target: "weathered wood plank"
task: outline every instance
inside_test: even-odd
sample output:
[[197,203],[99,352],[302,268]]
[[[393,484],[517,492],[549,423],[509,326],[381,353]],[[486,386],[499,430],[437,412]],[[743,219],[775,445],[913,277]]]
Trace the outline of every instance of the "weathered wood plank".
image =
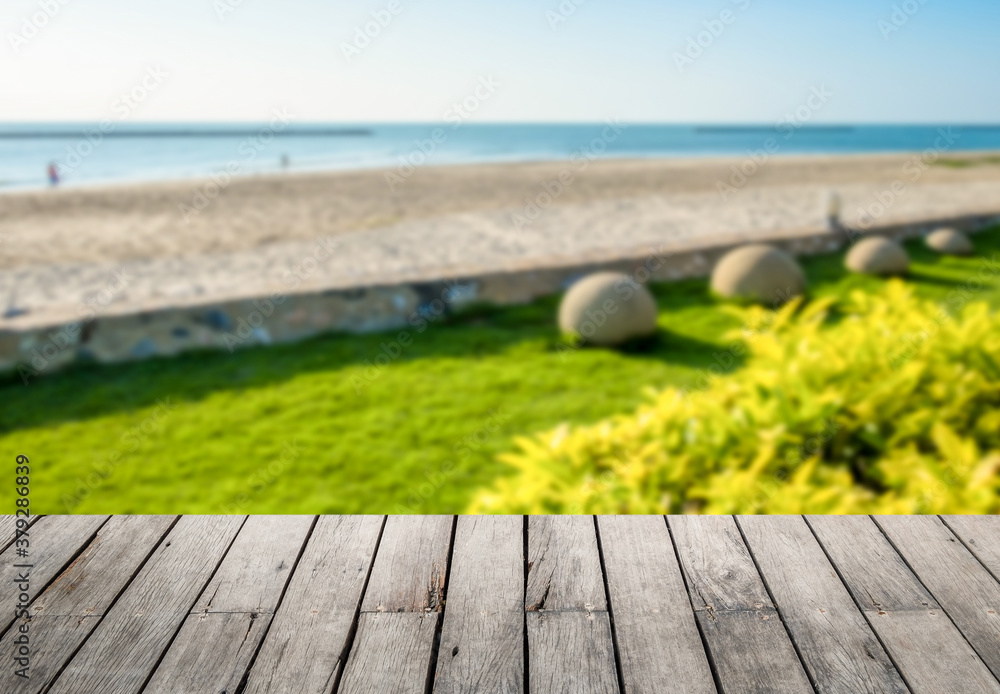
[[871,518],[864,516],[808,516],[807,520],[857,603],[886,648],[907,684],[915,694],[948,692],[952,694],[1000,692],[1000,685],[934,599],[913,574]]
[[191,610],[191,614],[229,612],[265,613],[273,611],[289,580],[293,567],[314,524],[316,516],[249,516],[220,567]]
[[667,527],[662,516],[600,516],[598,521],[612,615],[613,613],[625,694],[714,694],[716,690],[711,672]]
[[607,606],[594,520],[592,516],[529,516],[528,521],[528,575],[525,602],[525,611],[547,610],[552,611],[606,611]]
[[579,693],[618,692],[613,643],[594,519],[590,516],[530,516],[528,520],[528,574],[525,601],[530,692],[543,693],[554,692]]
[[[0,552],[6,550],[16,538],[17,517],[13,515],[0,515]],[[41,517],[39,516],[32,516],[26,519],[29,527]]]
[[43,590],[90,541],[107,520],[109,516],[48,516],[42,518],[30,528],[30,545],[28,557],[18,557],[16,546],[12,545],[0,555],[0,605],[10,607],[0,612],[0,632],[7,630],[14,621],[14,606],[18,604],[21,591],[15,579],[24,571],[19,565],[30,564],[30,587],[27,592],[30,600],[34,600]]
[[870,693],[904,693],[908,690],[809,528],[801,516],[739,516],[737,521],[780,614],[819,692]]
[[1000,677],[1000,584],[939,518],[932,516],[881,516],[874,519],[923,584],[931,593],[996,677]]
[[384,520],[383,516],[322,516],[316,523],[248,678],[245,694],[327,694],[333,686],[340,670],[375,553]]
[[810,692],[812,688],[801,663],[774,606],[771,601],[733,518],[729,516],[669,516],[668,520],[687,583],[695,613],[703,633],[722,688],[726,692]]
[[134,694],[140,691],[202,590],[209,580],[244,521],[243,517],[217,516],[186,516],[181,518],[159,545],[139,573],[72,659],[49,691],[53,694],[78,694],[82,692],[100,692],[104,694]]
[[448,555],[455,518],[451,516],[392,516],[387,519],[362,606],[357,635],[346,665],[340,687],[341,692],[384,692],[423,694],[427,682],[440,610],[443,604]]
[[[152,552],[176,519],[172,516],[114,516],[100,529],[94,539],[68,568],[32,603],[29,633],[32,656],[29,680],[14,676],[8,667],[0,673],[0,691],[14,694],[42,692],[86,638]],[[0,639],[1,662],[12,663],[14,644],[22,619]]]
[[337,694],[423,694],[426,690],[435,635],[440,613],[429,611],[404,611],[400,612],[365,612],[360,615],[357,635]]
[[426,610],[440,611],[452,532],[455,519],[451,516],[389,516],[387,520],[362,607],[362,612],[422,612]]
[[263,637],[267,631],[296,561],[315,519],[310,516],[250,516],[243,526],[211,581],[202,592],[146,688],[143,694],[173,694],[177,692],[235,692],[243,679]]
[[1000,516],[944,516],[942,519],[991,573],[996,579],[1000,581]]
[[526,623],[528,640],[529,674],[530,691],[541,694],[617,694],[619,690],[608,613],[604,611],[555,611],[543,610],[526,613]]
[[463,516],[458,518],[440,649],[433,692],[440,694],[487,692],[494,694],[518,694],[524,691],[524,568],[523,519],[518,516]]

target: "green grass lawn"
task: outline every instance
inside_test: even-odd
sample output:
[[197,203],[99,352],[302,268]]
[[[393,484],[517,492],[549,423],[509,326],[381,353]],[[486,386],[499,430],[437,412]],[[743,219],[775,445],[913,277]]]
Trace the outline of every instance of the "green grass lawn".
[[[551,428],[562,422],[585,423],[635,408],[647,387],[693,385],[728,344],[722,336],[741,322],[708,295],[707,280],[698,280],[653,286],[660,308],[661,335],[650,344],[627,351],[565,349],[554,326],[557,297],[522,307],[473,311],[433,323],[424,333],[409,330],[413,343],[373,379],[370,364],[399,331],[375,335],[331,335],[298,344],[247,349],[233,354],[210,352],[115,366],[82,366],[38,379],[25,387],[13,374],[0,383],[0,441],[13,469],[13,456],[23,453],[32,459],[32,502],[36,513],[303,513],[462,512],[476,491],[507,471],[495,455],[511,448],[513,437]],[[941,258],[928,253],[919,242],[908,244],[913,263],[909,280],[923,296],[945,300],[953,290],[971,289],[975,297],[1000,306],[1000,228],[976,235],[977,255],[969,259]],[[876,292],[882,281],[844,274],[840,254],[804,260],[813,296],[841,294],[853,288]],[[12,484],[6,484],[7,508],[13,508]]]

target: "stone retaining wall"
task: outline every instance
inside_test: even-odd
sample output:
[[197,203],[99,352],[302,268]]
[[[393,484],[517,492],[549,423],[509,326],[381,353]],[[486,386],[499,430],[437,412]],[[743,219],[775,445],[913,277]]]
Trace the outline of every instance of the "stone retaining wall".
[[[524,303],[562,291],[579,277],[601,269],[632,273],[637,280],[658,282],[707,276],[721,255],[748,240],[736,238],[683,248],[651,249],[646,253],[573,263],[552,263],[454,279],[337,289],[288,295],[276,295],[167,308],[29,328],[0,330],[0,372],[15,371],[26,381],[78,361],[117,362],[172,355],[196,349],[221,349],[231,351],[245,346],[290,342],[329,332],[363,333],[390,330],[432,319],[474,303],[505,305]],[[812,229],[754,238],[783,247],[796,256],[837,251],[854,239],[852,232]],[[999,222],[1000,217],[990,215],[925,221],[879,228],[868,231],[900,239],[918,237],[943,224],[971,231]]]

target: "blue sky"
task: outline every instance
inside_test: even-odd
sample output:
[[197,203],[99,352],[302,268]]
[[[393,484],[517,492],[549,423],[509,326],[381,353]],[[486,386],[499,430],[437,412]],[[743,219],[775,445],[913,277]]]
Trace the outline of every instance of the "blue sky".
[[[473,98],[479,80],[490,77],[498,87],[478,104],[472,117],[479,121],[538,121],[749,122],[772,123],[805,104],[813,88],[824,88],[832,96],[810,115],[811,122],[1000,122],[1000,50],[996,37],[1000,8],[997,0],[714,0],[706,3],[669,0],[493,0],[158,0],[5,0],[0,32],[0,121],[98,120],[110,116],[117,99],[137,86],[151,67],[159,67],[168,76],[129,111],[131,121],[262,121],[276,108],[286,109],[299,121],[438,121],[454,104]],[[392,17],[357,53],[349,47],[374,13]],[[688,49],[701,33],[702,50]]]

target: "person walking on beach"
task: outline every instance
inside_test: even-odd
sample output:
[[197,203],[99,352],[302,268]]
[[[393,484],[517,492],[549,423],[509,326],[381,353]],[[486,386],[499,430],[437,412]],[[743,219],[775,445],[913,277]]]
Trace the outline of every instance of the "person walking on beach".
[[56,186],[60,183],[60,179],[58,167],[55,162],[51,162],[48,167],[48,175],[49,181],[51,186]]

